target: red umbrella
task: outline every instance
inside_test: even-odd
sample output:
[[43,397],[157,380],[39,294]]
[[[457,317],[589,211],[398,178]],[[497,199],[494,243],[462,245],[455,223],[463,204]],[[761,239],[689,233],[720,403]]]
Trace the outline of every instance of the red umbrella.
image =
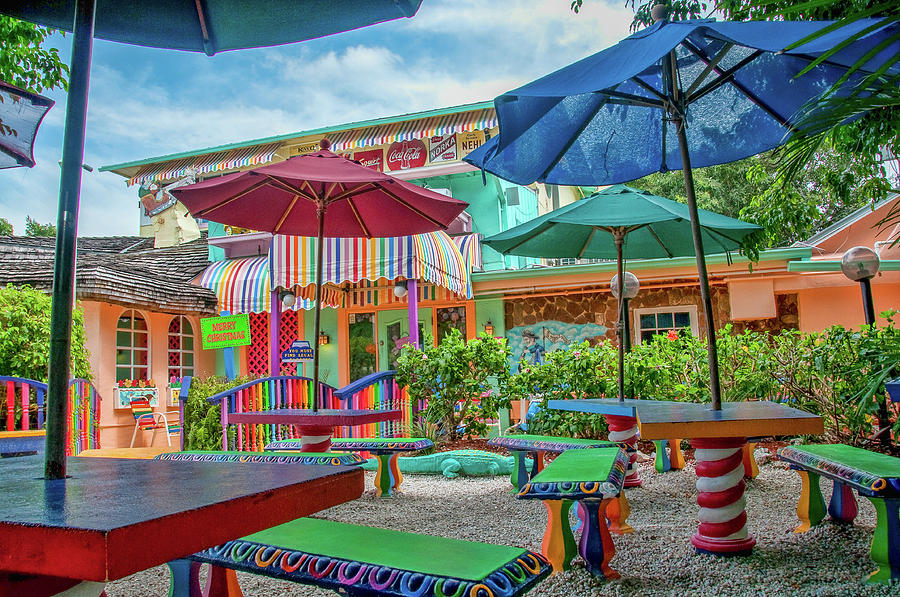
[[[234,226],[295,236],[314,236],[318,238],[315,330],[314,339],[319,336],[324,237],[388,237],[408,235],[444,229],[463,211],[467,203],[423,188],[369,168],[329,151],[330,143],[323,139],[320,151],[291,158],[285,161],[185,186],[172,191],[194,216]],[[313,365],[313,380],[318,396],[319,354],[316,350]],[[313,405],[316,411],[318,400]]]

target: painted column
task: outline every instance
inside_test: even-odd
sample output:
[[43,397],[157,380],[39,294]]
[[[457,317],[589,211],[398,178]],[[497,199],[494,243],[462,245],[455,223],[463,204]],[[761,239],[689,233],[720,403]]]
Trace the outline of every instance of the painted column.
[[627,445],[626,452],[629,459],[627,474],[625,481],[625,487],[634,487],[641,486],[642,482],[639,477],[636,464],[637,456],[637,450],[636,446],[639,438],[639,431],[636,418],[632,417],[615,415],[603,415],[609,427],[609,441],[619,443],[623,443]]
[[695,450],[699,512],[698,517],[700,522],[698,532],[690,539],[698,552],[716,555],[749,555],[756,541],[747,531],[744,493],[746,486],[744,480],[743,448],[747,438],[702,438],[690,440]]
[[418,304],[417,279],[409,279],[407,282],[407,287],[409,330],[409,339],[413,346],[417,348],[421,348],[419,340],[418,313]]

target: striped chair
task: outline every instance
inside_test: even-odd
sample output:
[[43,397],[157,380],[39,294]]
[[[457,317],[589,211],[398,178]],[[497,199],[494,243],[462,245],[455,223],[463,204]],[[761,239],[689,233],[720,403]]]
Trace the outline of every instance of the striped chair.
[[[136,436],[138,431],[153,431],[153,435],[151,439],[151,446],[157,430],[162,429],[166,431],[168,445],[172,447],[171,437],[178,436],[181,430],[178,411],[174,411],[165,413],[159,412],[154,412],[148,398],[139,398],[131,401],[130,404],[135,421],[135,425],[131,441],[130,447],[134,447]],[[168,417],[174,415],[175,417],[175,423],[169,423]]]

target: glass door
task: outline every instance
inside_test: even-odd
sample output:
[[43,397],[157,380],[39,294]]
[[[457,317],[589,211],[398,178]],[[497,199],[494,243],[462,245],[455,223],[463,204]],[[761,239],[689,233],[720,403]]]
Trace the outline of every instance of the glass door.
[[374,311],[364,313],[349,313],[349,380],[352,382],[366,375],[373,373],[377,370],[377,348],[375,323],[376,319]]

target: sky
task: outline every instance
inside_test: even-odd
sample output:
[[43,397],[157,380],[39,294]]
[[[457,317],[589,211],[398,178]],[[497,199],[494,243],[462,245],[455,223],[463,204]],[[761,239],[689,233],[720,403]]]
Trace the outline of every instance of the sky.
[[[122,177],[98,167],[340,124],[488,100],[615,43],[629,34],[632,12],[622,0],[590,0],[577,15],[570,10],[570,0],[424,0],[417,15],[315,40],[269,48],[224,52],[211,57],[198,53],[153,49],[98,40],[94,41],[84,162],[95,170],[83,173],[78,236],[137,235],[139,225],[136,187],[127,187]],[[26,215],[41,223],[56,223],[66,97],[62,91],[45,93],[57,102],[44,119],[35,142],[36,167],[0,170],[0,215],[13,225],[15,234],[24,234]],[[72,36],[55,35],[50,41],[68,64]]]

